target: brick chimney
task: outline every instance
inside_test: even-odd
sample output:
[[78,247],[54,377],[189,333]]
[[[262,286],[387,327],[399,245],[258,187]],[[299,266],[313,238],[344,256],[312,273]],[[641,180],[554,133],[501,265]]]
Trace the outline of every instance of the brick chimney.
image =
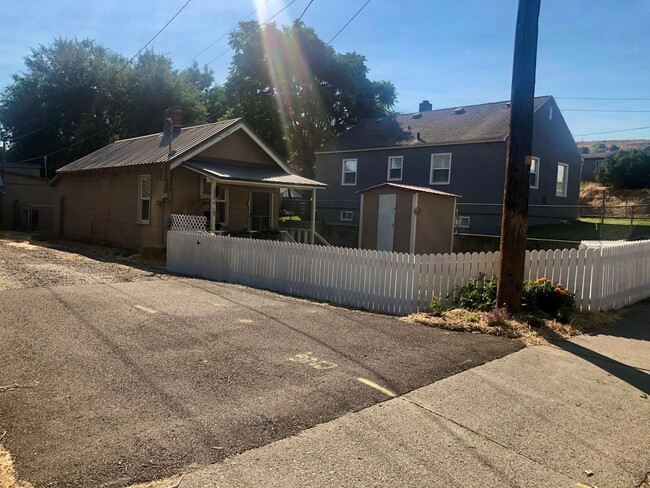
[[[182,112],[178,107],[171,106],[164,111],[164,126],[163,124],[165,134],[170,134],[173,125],[174,131],[180,131],[182,123]],[[171,127],[168,120],[171,119]]]
[[432,109],[432,104],[427,100],[423,100],[419,105],[419,112],[424,112],[433,110]]

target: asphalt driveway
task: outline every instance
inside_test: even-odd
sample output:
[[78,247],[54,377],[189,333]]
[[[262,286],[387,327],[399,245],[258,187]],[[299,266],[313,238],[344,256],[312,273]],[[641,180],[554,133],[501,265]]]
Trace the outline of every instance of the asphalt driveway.
[[14,387],[0,391],[0,432],[7,430],[3,442],[14,457],[19,478],[41,486],[126,486],[135,482],[160,478],[193,466],[209,464],[360,409],[520,349],[518,342],[480,335],[452,333],[400,321],[395,318],[338,308],[242,287],[191,279],[150,279],[143,281],[7,290],[0,294],[2,361],[0,384]]

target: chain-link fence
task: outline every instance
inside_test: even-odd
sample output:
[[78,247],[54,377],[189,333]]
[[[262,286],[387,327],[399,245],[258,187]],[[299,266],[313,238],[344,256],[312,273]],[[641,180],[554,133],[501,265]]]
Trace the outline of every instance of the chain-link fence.
[[[577,243],[587,240],[634,240],[650,238],[650,205],[592,206],[576,206],[530,205],[527,236],[529,240]],[[461,203],[457,204],[456,235],[496,237],[500,235],[502,208],[501,204],[482,204]]]

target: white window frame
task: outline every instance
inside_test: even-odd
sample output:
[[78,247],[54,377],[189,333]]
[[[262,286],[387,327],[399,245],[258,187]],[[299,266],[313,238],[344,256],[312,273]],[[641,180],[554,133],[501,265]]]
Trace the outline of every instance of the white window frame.
[[[357,182],[358,166],[358,159],[347,158],[342,160],[342,167],[341,186],[356,186]],[[345,170],[346,162],[352,162],[352,160],[355,164],[355,172],[348,171],[347,173]],[[354,173],[354,183],[345,183],[345,175],[350,173]]]
[[[200,176],[200,189],[199,187],[200,195],[200,199],[210,199],[211,197],[211,181],[209,181],[208,177],[201,175]],[[207,189],[207,192],[203,191]]]
[[[388,160],[387,181],[401,181],[403,176],[403,156],[388,156]],[[392,169],[391,165],[393,161],[399,161],[399,172],[400,174],[398,178],[391,178],[391,171]],[[393,168],[396,169],[398,168]]]
[[[556,197],[566,197],[568,192],[568,183],[569,169],[569,165],[565,163],[558,162],[556,177],[556,183],[555,187],[556,191]],[[557,187],[558,179],[560,171],[559,169],[561,166],[565,168],[563,178],[563,188],[562,192],[558,192]]]
[[[535,175],[535,179],[534,184],[530,184],[529,187],[532,189],[538,189],[539,187],[539,177],[540,163],[540,159],[541,158],[532,156],[531,159],[531,164],[529,168],[529,174],[533,174]],[[533,166],[535,166],[535,172],[532,171]]]
[[223,219],[216,222],[223,226],[228,226],[229,206],[229,189],[223,189],[223,198],[219,199],[218,187],[217,186],[216,203],[218,208],[219,203],[224,203],[224,216],[219,216]]
[[[152,181],[151,174],[143,174],[138,176],[138,188],[137,223],[140,224],[146,225],[150,224],[152,207],[151,202],[152,185]],[[142,219],[142,202],[146,200],[149,202],[148,213],[148,219]],[[147,198],[143,197],[143,180],[149,180],[149,195]]]
[[[470,227],[470,223],[471,221],[470,216],[458,215],[457,218],[456,227],[460,229],[466,229]],[[466,219],[466,223],[464,226],[463,223],[464,219]]]
[[[449,185],[451,177],[452,157],[452,153],[432,153],[430,163],[430,178],[429,185]],[[433,182],[434,168],[434,160],[436,156],[449,156],[449,168],[436,168],[437,170],[441,170],[448,169],[448,178],[446,182]]]
[[353,211],[351,210],[344,210],[340,211],[340,221],[347,222],[352,222],[353,220]]

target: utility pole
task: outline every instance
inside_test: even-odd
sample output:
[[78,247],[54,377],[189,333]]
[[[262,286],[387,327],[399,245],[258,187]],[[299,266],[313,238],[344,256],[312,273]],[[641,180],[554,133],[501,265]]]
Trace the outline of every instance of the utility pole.
[[538,22],[541,0],[519,0],[516,28],[512,79],[510,132],[508,140],[500,247],[500,258],[497,298],[497,306],[504,306],[514,313],[521,311],[526,245],[526,238],[528,215],[529,171],[531,162],[536,64],[538,33]]

